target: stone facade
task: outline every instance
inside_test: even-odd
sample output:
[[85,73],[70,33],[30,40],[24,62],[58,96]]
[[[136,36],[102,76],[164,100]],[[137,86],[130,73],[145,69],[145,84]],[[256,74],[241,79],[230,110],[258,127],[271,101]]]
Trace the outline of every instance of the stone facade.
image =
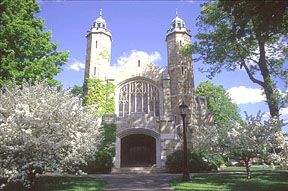
[[[212,116],[207,110],[205,97],[199,97],[195,98],[193,69],[191,56],[183,56],[180,52],[180,48],[190,43],[191,37],[190,32],[186,27],[184,21],[177,16],[173,19],[170,27],[166,34],[166,39],[168,55],[168,66],[165,68],[159,68],[148,60],[142,59],[140,55],[136,63],[132,62],[127,62],[120,66],[114,67],[110,66],[111,42],[111,33],[108,29],[105,21],[101,14],[87,34],[87,52],[86,61],[85,78],[91,78],[105,80],[112,79],[116,87],[115,96],[115,103],[116,119],[112,120],[116,125],[116,146],[115,167],[118,168],[129,165],[152,165],[158,168],[163,168],[165,164],[166,156],[181,147],[182,126],[181,118],[179,114],[179,105],[183,102],[189,106],[189,113],[187,119],[188,143],[190,147],[194,146],[189,143],[193,134],[193,127],[202,124],[208,124],[212,122]],[[146,160],[141,160],[144,155],[147,155]],[[129,142],[129,139],[134,140]]]

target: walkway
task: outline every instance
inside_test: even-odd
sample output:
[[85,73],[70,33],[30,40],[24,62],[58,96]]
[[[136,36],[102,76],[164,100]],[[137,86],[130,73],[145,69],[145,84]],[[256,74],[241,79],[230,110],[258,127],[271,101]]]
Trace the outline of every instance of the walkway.
[[[111,174],[91,175],[87,175],[87,176],[96,178],[104,180],[107,184],[107,191],[172,191],[172,190],[169,185],[170,180],[177,178],[181,180],[182,174],[157,173],[154,174]],[[190,177],[202,175],[228,174],[245,174],[245,172],[211,172],[209,173],[190,173]]]
[[179,178],[182,176],[178,174],[109,174],[105,175],[95,175],[93,176],[104,180],[107,184],[107,191],[169,191],[173,190],[169,187],[169,181],[175,178]]

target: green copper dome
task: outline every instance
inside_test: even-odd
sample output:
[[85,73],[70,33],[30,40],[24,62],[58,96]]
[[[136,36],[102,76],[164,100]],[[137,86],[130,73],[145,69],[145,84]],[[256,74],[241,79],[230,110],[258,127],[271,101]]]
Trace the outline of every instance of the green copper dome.
[[176,11],[176,16],[172,21],[168,30],[167,31],[166,36],[170,36],[168,35],[172,34],[176,32],[177,33],[187,33],[190,37],[190,30],[187,28],[186,27],[185,23],[178,15],[177,9]]
[[176,15],[176,16],[172,21],[170,29],[171,27],[171,29],[180,28],[185,28],[185,23],[182,19],[178,17],[178,15]]
[[102,8],[100,11],[100,15],[95,21],[93,25],[95,28],[106,28],[107,25],[106,22],[102,17]]

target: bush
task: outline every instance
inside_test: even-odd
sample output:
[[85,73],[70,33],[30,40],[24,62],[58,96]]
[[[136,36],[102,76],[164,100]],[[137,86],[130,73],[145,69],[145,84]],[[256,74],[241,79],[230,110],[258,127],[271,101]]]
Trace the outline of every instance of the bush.
[[211,165],[207,158],[202,152],[196,151],[191,151],[189,157],[189,171],[192,172],[202,172],[211,171],[213,169],[213,165]]
[[212,168],[213,169],[217,170],[221,165],[225,164],[225,162],[224,158],[220,155],[212,155],[208,156],[208,161],[210,165]]
[[87,166],[84,167],[83,171],[89,174],[106,173],[110,173],[113,165],[113,156],[111,156],[111,152],[100,150],[95,155],[91,160],[87,162]]
[[[13,84],[9,87],[3,87],[0,91],[0,180],[0,189],[9,186],[9,190],[23,190],[18,185],[26,187],[27,189],[33,186],[37,173],[41,174],[43,170],[46,172],[54,172],[58,173],[67,172],[76,172],[78,166],[82,164],[94,154],[98,149],[101,142],[101,133],[97,115],[87,107],[83,107],[80,99],[73,97],[70,93],[55,86],[51,86],[46,82],[35,82],[27,81],[20,85]],[[12,188],[15,184],[16,188]]]
[[183,166],[183,151],[181,150],[177,150],[175,151],[171,154],[167,156],[166,165],[166,166],[170,172],[175,172],[173,173],[182,172]]
[[[192,151],[188,152],[188,159],[189,171],[192,172],[205,172],[215,170],[223,164],[224,162],[223,158],[219,155],[210,156],[204,152],[200,151]],[[170,172],[178,173],[183,171],[183,151],[181,150],[177,150],[171,154],[167,156],[166,166]]]
[[113,166],[113,158],[115,155],[115,144],[116,132],[116,128],[115,124],[105,124],[100,128],[103,128],[102,135],[104,137],[99,148],[99,149],[91,159],[92,160],[87,161],[87,165],[81,168],[83,171],[89,174],[106,173],[110,173]]

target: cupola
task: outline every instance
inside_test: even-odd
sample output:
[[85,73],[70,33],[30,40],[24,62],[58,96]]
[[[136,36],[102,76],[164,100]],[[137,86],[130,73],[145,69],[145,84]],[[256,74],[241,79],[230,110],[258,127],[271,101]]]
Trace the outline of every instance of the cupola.
[[94,21],[93,26],[95,28],[102,28],[106,29],[106,25],[107,27],[106,22],[102,17],[102,9],[100,9],[100,16]]
[[172,21],[170,27],[167,31],[167,35],[168,35],[174,32],[185,32],[189,34],[190,32],[190,30],[186,28],[185,22],[178,16],[178,12],[176,9],[176,16]]
[[180,28],[185,28],[185,23],[182,19],[178,17],[178,13],[176,10],[176,16],[172,21],[171,23],[170,30],[173,29],[178,28],[182,29]]

